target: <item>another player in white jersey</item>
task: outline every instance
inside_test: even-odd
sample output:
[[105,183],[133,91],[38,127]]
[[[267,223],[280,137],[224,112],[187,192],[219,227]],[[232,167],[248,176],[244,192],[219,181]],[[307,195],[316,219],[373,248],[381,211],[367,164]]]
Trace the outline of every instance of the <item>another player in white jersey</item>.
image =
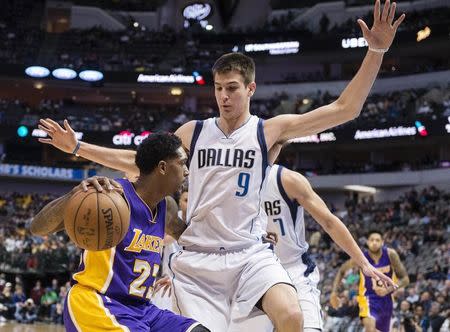
[[[345,252],[359,261],[363,260],[364,255],[344,224],[335,216],[331,212],[320,197],[315,193],[307,179],[298,173],[278,165],[273,165],[270,170],[262,194],[262,206],[268,217],[267,232],[276,233],[278,240],[274,248],[276,254],[292,280],[297,290],[298,298],[304,317],[304,331],[317,332],[323,329],[322,315],[320,303],[320,292],[317,287],[319,280],[319,271],[315,264],[308,255],[308,246],[305,237],[304,209],[314,218],[330,236]],[[233,315],[233,323],[228,332],[250,331],[273,332],[273,326],[267,316],[255,313],[252,318],[247,319],[235,308]]]
[[[303,321],[295,290],[289,277],[267,245],[261,242],[264,218],[260,212],[260,190],[262,186],[268,161],[268,152],[273,146],[293,138],[315,134],[353,119],[358,115],[381,66],[383,55],[391,45],[397,29],[404,18],[404,14],[394,22],[395,5],[387,1],[381,14],[379,0],[375,4],[374,24],[370,31],[362,20],[358,21],[369,46],[369,50],[358,72],[336,101],[305,114],[297,115],[282,115],[263,121],[250,115],[250,100],[256,90],[254,61],[250,58],[240,53],[226,54],[218,59],[213,67],[215,94],[220,116],[203,122],[191,121],[181,126],[175,133],[182,139],[183,145],[190,152],[191,162],[187,219],[188,227],[178,242],[185,248],[172,258],[171,267],[174,272],[174,290],[180,312],[197,320],[210,329],[218,332],[227,331],[231,316],[231,308],[235,303],[244,314],[248,314],[257,306],[267,314],[278,331],[288,331],[297,332],[302,329]],[[51,138],[39,140],[57,147],[66,152],[77,154],[101,164],[133,174],[139,173],[134,163],[135,152],[104,148],[78,141],[66,120],[63,128],[50,119],[42,120],[40,126]],[[365,260],[357,263],[373,278],[392,284],[392,280],[380,273]]]

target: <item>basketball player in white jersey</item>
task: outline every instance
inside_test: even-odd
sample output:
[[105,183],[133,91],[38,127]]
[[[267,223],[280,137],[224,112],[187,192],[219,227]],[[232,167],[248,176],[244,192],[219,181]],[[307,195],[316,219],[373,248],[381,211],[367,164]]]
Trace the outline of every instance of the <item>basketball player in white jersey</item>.
[[[237,53],[224,55],[217,60],[213,67],[215,94],[220,116],[203,121],[191,121],[183,125],[175,132],[181,139],[191,158],[187,217],[188,227],[179,240],[184,249],[172,257],[171,267],[175,275],[173,285],[179,311],[197,320],[210,329],[217,332],[226,331],[230,321],[232,304],[236,304],[241,312],[248,315],[257,305],[267,314],[278,331],[299,331],[304,326],[296,292],[288,275],[267,245],[261,242],[265,217],[260,212],[260,193],[268,162],[268,151],[275,145],[293,138],[315,134],[353,119],[358,116],[382,63],[383,55],[391,45],[397,29],[405,16],[401,16],[393,23],[396,5],[386,1],[382,14],[378,0],[375,4],[374,25],[370,30],[362,20],[358,20],[369,48],[361,68],[336,101],[305,114],[299,115],[282,115],[263,121],[250,114],[250,100],[256,90],[254,61],[248,57]],[[51,137],[39,141],[53,145],[66,152],[76,154],[101,164],[133,174],[139,173],[134,163],[135,152],[105,148],[77,141],[75,134],[66,120],[63,128],[50,119],[42,120],[40,127]],[[366,262],[358,262],[368,275],[392,285],[392,281]]]
[[[323,201],[314,191],[306,178],[298,173],[278,165],[272,165],[262,192],[262,207],[268,216],[267,231],[276,233],[278,241],[273,249],[292,280],[297,290],[298,299],[304,318],[304,332],[311,332],[322,331],[323,327],[322,314],[320,304],[320,292],[317,287],[319,280],[319,271],[315,264],[309,256],[308,251],[309,246],[305,238],[304,209],[308,212],[324,229],[330,236],[349,256],[354,257],[360,262],[365,261],[364,255],[346,227],[337,217],[332,214]],[[267,316],[256,313],[253,318],[246,319],[235,309],[233,313],[233,322],[228,332],[250,331],[273,332],[273,326]]]

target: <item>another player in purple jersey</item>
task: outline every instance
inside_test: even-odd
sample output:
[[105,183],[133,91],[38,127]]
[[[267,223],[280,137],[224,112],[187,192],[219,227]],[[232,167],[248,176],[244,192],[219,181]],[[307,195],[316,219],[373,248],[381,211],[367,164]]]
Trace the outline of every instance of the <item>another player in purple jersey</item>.
[[42,236],[64,229],[63,212],[66,204],[72,195],[81,190],[87,190],[87,185],[92,183],[98,191],[104,190],[102,186],[109,190],[121,188],[130,208],[130,225],[125,238],[115,247],[101,251],[84,250],[78,272],[73,275],[72,281],[73,285],[65,301],[64,316],[66,331],[147,331],[204,332],[209,330],[196,321],[156,307],[150,302],[154,289],[155,279],[161,264],[161,256],[165,232],[177,239],[186,227],[177,216],[178,208],[174,200],[169,195],[179,189],[188,172],[186,165],[187,156],[183,149],[179,138],[170,134],[152,134],[139,146],[136,156],[136,163],[140,171],[140,175],[135,183],[122,179],[115,181],[100,177],[95,177],[84,181],[67,194],[51,202],[34,218],[31,228],[33,233]]
[[[360,310],[360,318],[362,319],[366,332],[373,332],[377,331],[386,332],[390,331],[390,325],[393,309],[393,301],[392,297],[393,287],[386,287],[372,278],[364,276],[360,271],[360,276],[358,302]],[[404,266],[401,262],[397,252],[393,249],[385,247],[383,242],[382,235],[379,231],[369,231],[367,243],[368,250],[364,251],[364,254],[371,264],[381,272],[394,280],[398,279],[398,287],[406,287],[409,283],[409,278],[406,270]],[[347,270],[357,265],[350,259],[341,267],[336,276],[333,286],[333,291],[331,295],[331,303],[333,307],[337,307],[337,291]]]

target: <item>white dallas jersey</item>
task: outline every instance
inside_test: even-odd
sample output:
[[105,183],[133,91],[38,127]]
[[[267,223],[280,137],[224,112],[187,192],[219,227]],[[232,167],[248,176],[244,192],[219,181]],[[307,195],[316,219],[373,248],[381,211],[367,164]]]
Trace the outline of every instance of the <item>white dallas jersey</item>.
[[261,210],[260,194],[267,167],[267,148],[263,128],[263,120],[251,115],[247,122],[227,137],[218,126],[216,118],[211,118],[204,121],[198,121],[195,128],[190,149],[189,186],[187,216],[187,228],[179,239],[179,244],[186,247],[193,246],[214,249],[237,249],[247,247],[260,241],[262,233],[261,219],[266,217]]
[[267,231],[277,233],[278,235],[278,241],[275,247],[275,252],[279,258],[283,266],[293,264],[297,264],[302,262],[302,255],[307,252],[309,246],[305,239],[304,209],[294,200],[290,200],[282,185],[281,178],[283,167],[278,165],[273,165],[269,171],[262,195],[262,207],[266,213],[268,218],[267,223]]

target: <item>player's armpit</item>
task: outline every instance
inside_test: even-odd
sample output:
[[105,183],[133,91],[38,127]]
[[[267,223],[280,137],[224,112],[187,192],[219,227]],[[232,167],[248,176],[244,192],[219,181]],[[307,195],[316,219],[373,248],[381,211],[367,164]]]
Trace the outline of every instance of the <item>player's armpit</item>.
[[176,130],[174,134],[180,138],[182,142],[182,144],[186,151],[189,151],[194,131],[196,124],[197,121],[193,120],[188,122],[184,124]]
[[181,235],[187,227],[185,223],[182,219],[178,217],[178,205],[172,197],[168,196],[166,198],[166,214],[165,231],[166,235],[169,235],[177,241]]
[[65,207],[73,192],[67,194],[56,199],[49,203],[34,217],[30,226],[30,230],[32,234],[41,236],[45,236],[53,233],[58,232],[64,229],[64,220],[63,218]]
[[398,279],[398,287],[406,287],[409,283],[409,277],[407,271],[405,267],[401,261],[399,256],[397,252],[393,249],[389,248],[388,251],[390,261],[394,272]]

